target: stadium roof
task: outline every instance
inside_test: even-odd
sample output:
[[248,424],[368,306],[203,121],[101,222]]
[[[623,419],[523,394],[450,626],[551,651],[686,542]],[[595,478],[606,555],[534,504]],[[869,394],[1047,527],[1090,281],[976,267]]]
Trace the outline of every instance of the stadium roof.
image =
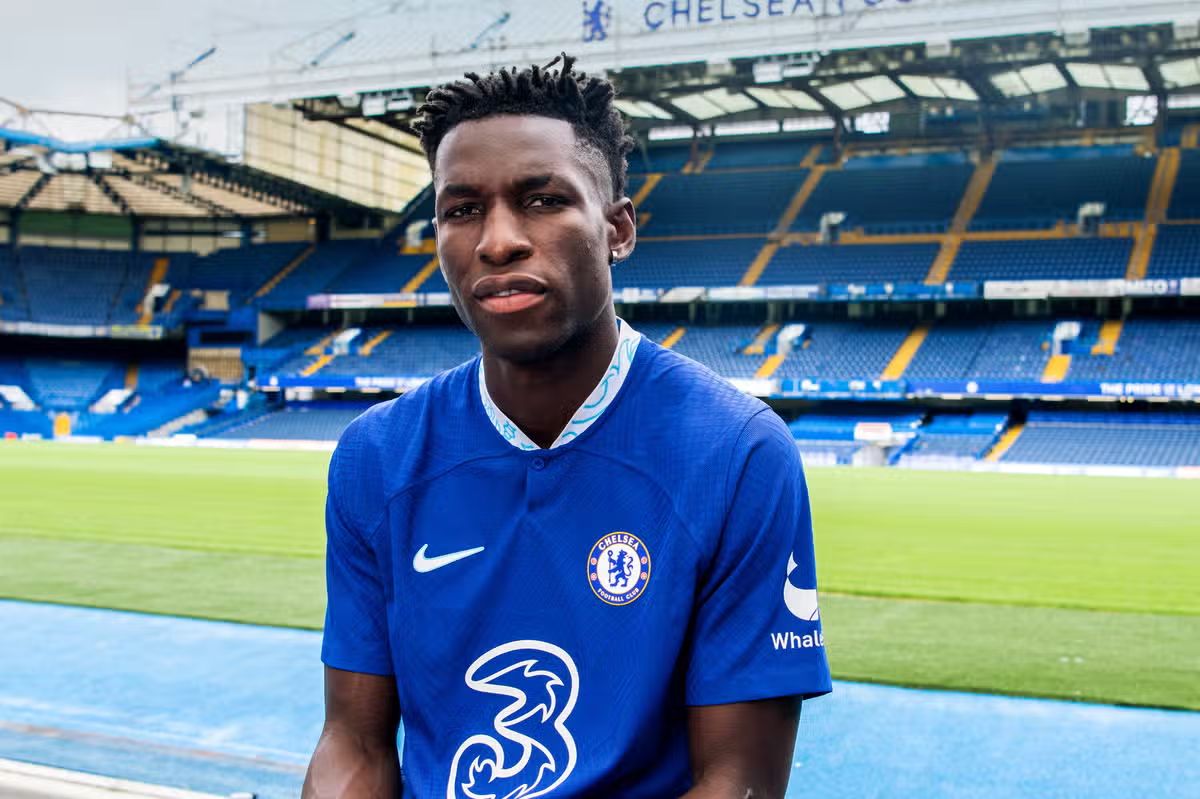
[[347,225],[361,225],[378,217],[378,211],[299,183],[230,161],[218,155],[153,138],[116,139],[70,142],[26,131],[0,128],[0,208],[40,211],[67,211],[155,218],[173,217],[244,219],[328,215]]

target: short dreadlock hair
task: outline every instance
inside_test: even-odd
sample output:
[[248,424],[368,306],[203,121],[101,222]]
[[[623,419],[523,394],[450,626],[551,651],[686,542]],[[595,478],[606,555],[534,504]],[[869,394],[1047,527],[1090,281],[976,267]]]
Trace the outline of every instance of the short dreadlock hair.
[[543,116],[568,121],[581,145],[598,151],[607,165],[612,180],[612,199],[624,196],[626,181],[626,154],[633,148],[633,140],[626,132],[624,122],[613,104],[615,89],[610,81],[573,70],[575,58],[563,53],[543,67],[501,69],[482,77],[472,72],[464,74],[465,80],[457,80],[431,90],[417,112],[418,118],[412,122],[431,168],[434,164],[438,148],[445,135],[458,123],[502,114]]

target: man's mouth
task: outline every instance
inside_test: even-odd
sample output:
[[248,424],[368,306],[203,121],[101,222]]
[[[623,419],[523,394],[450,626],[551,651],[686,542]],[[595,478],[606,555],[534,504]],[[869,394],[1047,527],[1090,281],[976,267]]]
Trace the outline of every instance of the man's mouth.
[[514,313],[534,306],[543,301],[546,293],[546,286],[540,279],[524,274],[489,275],[476,282],[472,293],[484,309],[493,313]]

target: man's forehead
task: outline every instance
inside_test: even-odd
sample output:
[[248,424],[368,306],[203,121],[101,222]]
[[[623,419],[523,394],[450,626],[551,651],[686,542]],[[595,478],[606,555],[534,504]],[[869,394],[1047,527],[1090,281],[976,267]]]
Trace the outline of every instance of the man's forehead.
[[554,175],[593,180],[605,195],[610,182],[606,161],[595,147],[579,139],[571,125],[564,120],[536,115],[497,115],[478,120],[468,120],[455,125],[444,137],[438,149],[434,169],[435,187],[453,184],[470,184],[517,181],[533,175]]

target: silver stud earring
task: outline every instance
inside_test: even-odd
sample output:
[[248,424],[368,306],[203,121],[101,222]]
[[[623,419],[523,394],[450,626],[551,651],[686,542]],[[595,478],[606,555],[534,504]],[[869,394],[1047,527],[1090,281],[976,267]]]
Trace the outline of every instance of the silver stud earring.
[[610,265],[615,264],[617,260],[617,254],[615,249],[610,249],[610,257],[609,261]]

